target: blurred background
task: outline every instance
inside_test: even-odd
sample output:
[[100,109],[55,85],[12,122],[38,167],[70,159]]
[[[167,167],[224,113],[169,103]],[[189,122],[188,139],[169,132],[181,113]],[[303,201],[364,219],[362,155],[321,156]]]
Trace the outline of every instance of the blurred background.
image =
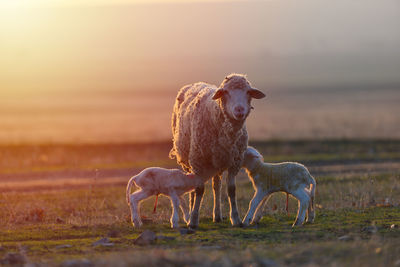
[[254,109],[247,122],[251,140],[282,139],[370,138],[400,138],[400,2],[395,0],[331,1],[324,0],[284,1],[210,1],[79,0],[0,0],[0,143],[111,143],[164,141],[171,139],[170,116],[177,91],[185,84],[201,81],[219,85],[224,77],[231,72],[246,73],[253,85],[267,94],[267,98],[254,101]]

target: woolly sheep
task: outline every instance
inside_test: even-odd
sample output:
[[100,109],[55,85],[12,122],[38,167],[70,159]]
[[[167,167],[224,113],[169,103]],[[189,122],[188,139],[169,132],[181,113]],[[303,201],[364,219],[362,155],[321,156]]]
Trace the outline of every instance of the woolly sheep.
[[305,166],[301,164],[292,162],[288,162],[273,164],[263,162],[263,157],[257,150],[252,147],[248,147],[245,153],[244,166],[255,189],[255,193],[249,205],[249,209],[243,221],[243,225],[247,226],[251,223],[256,223],[262,218],[261,209],[272,193],[282,191],[292,195],[299,200],[297,218],[292,226],[298,226],[303,224],[307,211],[307,222],[313,222],[315,217],[315,212],[314,201],[316,185],[315,179],[311,175]]
[[[230,74],[223,81],[219,87],[201,82],[185,86],[178,92],[173,111],[172,118],[173,147],[170,152],[170,158],[176,158],[182,169],[200,176],[206,181],[213,177],[214,206],[213,219],[216,223],[222,220],[220,203],[221,199],[221,174],[228,169],[227,184],[230,207],[230,217],[232,225],[241,225],[236,203],[235,177],[242,165],[243,155],[248,143],[248,137],[245,122],[252,108],[251,103],[252,98],[260,99],[265,97],[264,93],[252,87],[244,74]],[[194,228],[198,226],[198,214],[204,192],[204,185],[200,185],[191,195],[190,203],[191,213],[189,227]]]
[[[179,219],[178,211],[180,206],[184,217],[185,222],[187,222],[189,218],[189,211],[185,201],[182,197],[185,193],[190,191],[203,184],[204,184],[204,179],[193,174],[186,174],[177,169],[167,169],[155,167],[144,169],[144,170],[129,180],[126,190],[126,199],[131,211],[131,219],[134,227],[139,228],[142,224],[139,213],[140,213],[140,202],[150,196],[162,194],[168,196],[171,201],[171,205],[173,209],[170,221],[172,228],[177,228]],[[134,184],[141,189],[131,194],[130,194],[133,184]]]

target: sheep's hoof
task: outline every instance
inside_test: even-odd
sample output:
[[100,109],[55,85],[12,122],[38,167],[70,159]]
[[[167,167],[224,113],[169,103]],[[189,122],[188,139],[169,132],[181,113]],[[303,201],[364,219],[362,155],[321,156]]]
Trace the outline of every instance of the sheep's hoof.
[[219,223],[222,222],[222,217],[216,217],[214,218],[213,219],[214,224],[215,223]]
[[244,226],[242,222],[237,223],[232,225],[234,227],[238,227],[243,228],[243,226]]

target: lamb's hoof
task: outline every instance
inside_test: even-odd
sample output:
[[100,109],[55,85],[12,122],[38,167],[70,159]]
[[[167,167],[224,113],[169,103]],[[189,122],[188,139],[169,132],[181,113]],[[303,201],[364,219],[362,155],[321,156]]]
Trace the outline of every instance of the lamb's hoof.
[[133,227],[138,229],[142,227],[143,224],[140,222],[141,223],[137,222],[139,223],[132,223]]
[[302,226],[302,223],[298,222],[295,222],[292,226],[292,228],[297,228]]
[[242,223],[242,226],[240,227],[246,228],[250,227],[250,224],[246,223]]

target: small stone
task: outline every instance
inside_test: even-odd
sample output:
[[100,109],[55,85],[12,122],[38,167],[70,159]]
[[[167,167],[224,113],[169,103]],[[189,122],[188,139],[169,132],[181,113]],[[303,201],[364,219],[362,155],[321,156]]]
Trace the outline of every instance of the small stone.
[[22,265],[26,263],[27,261],[26,257],[23,255],[19,253],[10,253],[12,252],[8,253],[0,260],[0,264],[18,265]]
[[337,238],[339,239],[337,240],[342,241],[349,241],[353,240],[353,237],[352,237],[348,235],[344,235]]
[[279,265],[274,261],[270,259],[262,259],[260,260],[261,266],[270,267],[274,267]]
[[132,242],[136,245],[147,245],[155,243],[155,242],[157,238],[156,234],[152,231],[148,230],[146,230],[141,234],[140,234],[138,238],[137,238]]
[[181,235],[191,234],[195,233],[195,230],[188,228],[180,228],[179,231]]
[[373,225],[365,227],[360,231],[365,232],[369,234],[372,234],[377,233],[378,229],[375,225]]
[[394,266],[398,267],[399,265],[400,267],[400,258],[398,261],[397,259],[394,263]]
[[95,266],[87,259],[72,259],[74,260],[70,260],[64,261],[61,265],[61,267],[88,267]]
[[390,229],[395,229],[399,227],[398,225],[394,224],[393,223],[390,227]]
[[107,237],[101,239],[97,241],[96,240],[93,244],[92,242],[92,246],[96,247],[99,246],[109,247],[114,246],[114,243],[111,243]]

